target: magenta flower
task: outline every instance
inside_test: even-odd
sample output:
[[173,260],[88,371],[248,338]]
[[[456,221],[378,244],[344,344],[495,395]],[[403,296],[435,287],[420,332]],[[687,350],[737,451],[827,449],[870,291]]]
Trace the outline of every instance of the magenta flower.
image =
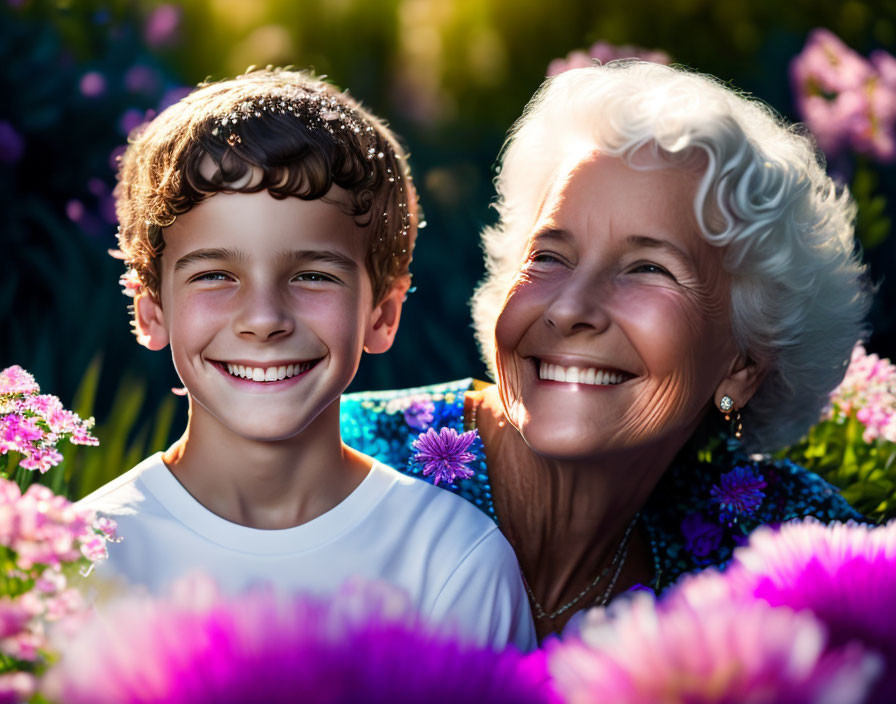
[[304,596],[285,597],[262,589],[234,598],[221,597],[212,587],[194,582],[177,588],[167,601],[131,597],[105,608],[63,643],[60,664],[46,677],[46,695],[58,704],[160,704],[240,702],[292,703],[305,701],[338,704],[357,702],[483,702],[531,704],[550,701],[544,660],[538,656],[524,656],[511,649],[501,652],[478,648],[436,633],[411,612],[404,594],[384,585],[347,584],[330,602]]
[[759,507],[766,494],[761,490],[767,485],[762,476],[755,473],[751,467],[745,466],[738,466],[720,477],[720,485],[713,485],[710,490],[711,498],[717,505],[720,520],[726,524],[731,525],[753,514]]
[[473,475],[473,470],[466,465],[475,460],[475,455],[467,450],[478,437],[478,431],[472,430],[458,434],[455,429],[444,427],[438,433],[432,428],[421,434],[413,441],[412,446],[416,451],[412,462],[422,466],[422,475],[427,476],[433,475],[433,483],[437,486],[442,480],[452,484],[457,478],[466,479]]
[[658,606],[648,594],[640,591],[604,609],[595,609],[585,615],[579,637],[548,645],[549,668],[563,700],[577,704],[654,704],[658,702],[697,704],[731,704],[748,702],[772,704],[806,704],[827,701],[849,704],[861,702],[880,667],[879,659],[855,647],[828,653],[824,627],[809,614],[773,607],[759,600],[732,601],[716,588],[716,582],[707,582],[713,589],[694,604],[682,599]]
[[735,560],[726,576],[736,593],[761,599],[772,605],[810,611],[827,627],[832,648],[857,641],[884,656],[886,673],[877,686],[871,701],[886,702],[896,687],[896,573],[896,521],[877,528],[854,524],[823,524],[813,519],[785,524],[778,529],[762,528],[752,534],[749,546],[735,552]]

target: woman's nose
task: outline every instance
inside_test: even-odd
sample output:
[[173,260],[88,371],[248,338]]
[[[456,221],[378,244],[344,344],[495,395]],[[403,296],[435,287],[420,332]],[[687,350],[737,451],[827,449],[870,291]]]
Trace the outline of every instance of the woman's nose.
[[294,330],[295,322],[289,306],[282,293],[272,287],[257,286],[244,291],[239,312],[234,321],[236,333],[244,337],[252,337],[262,340],[287,335]]
[[563,335],[568,335],[583,331],[601,332],[609,326],[610,320],[607,305],[611,291],[602,277],[579,275],[574,273],[563,286],[559,288],[544,310],[544,317],[547,325]]

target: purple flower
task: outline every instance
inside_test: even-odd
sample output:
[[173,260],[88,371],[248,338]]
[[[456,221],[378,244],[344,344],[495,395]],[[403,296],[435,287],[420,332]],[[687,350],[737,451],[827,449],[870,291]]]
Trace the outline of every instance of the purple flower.
[[758,509],[766,494],[761,490],[767,486],[762,476],[755,473],[751,467],[745,466],[737,466],[732,470],[722,475],[720,479],[720,485],[713,485],[710,490],[711,498],[717,505],[720,520],[726,524],[731,525],[739,520],[750,516]]
[[411,427],[418,430],[425,430],[432,422],[434,418],[435,405],[428,399],[414,400],[407,409],[403,413],[406,423]]
[[457,477],[467,479],[473,475],[473,470],[466,465],[475,460],[475,455],[467,450],[478,437],[478,431],[472,430],[458,434],[456,430],[446,427],[437,432],[432,428],[421,434],[413,441],[412,446],[416,451],[412,461],[423,465],[422,472],[424,476],[433,475],[433,482],[436,486],[443,480],[452,484]]
[[403,594],[383,585],[348,585],[329,602],[305,596],[284,597],[262,589],[233,598],[220,597],[213,587],[193,584],[166,600],[131,597],[110,605],[63,642],[60,662],[45,679],[46,694],[59,704],[199,704],[225,702],[265,702],[275,704],[307,701],[346,704],[353,702],[484,702],[533,704],[551,701],[545,664],[542,655],[523,656],[511,648],[502,652],[476,647],[437,633],[412,613]]
[[700,513],[694,513],[685,517],[680,526],[682,533],[685,538],[685,546],[688,551],[701,558],[709,555],[719,547],[723,534],[723,529],[715,522],[706,521]]
[[155,47],[171,43],[176,40],[181,18],[181,8],[171,4],[163,4],[154,9],[147,19],[144,31],[145,40],[151,46]]
[[604,609],[593,609],[585,615],[578,638],[547,644],[549,667],[557,689],[565,701],[578,703],[651,704],[662,701],[695,704],[732,704],[736,702],[807,704],[825,701],[860,703],[880,665],[878,658],[855,646],[834,653],[826,650],[825,629],[810,614],[775,608],[759,600],[734,601],[715,588],[694,603],[681,599],[658,604],[645,592],[634,593]]
[[9,122],[0,120],[0,162],[8,164],[13,164],[19,161],[24,153],[25,142],[22,137]]
[[827,627],[833,647],[856,641],[883,655],[886,663],[886,674],[878,684],[871,701],[890,701],[889,697],[896,686],[896,573],[896,521],[877,528],[854,524],[823,524],[813,519],[785,524],[778,529],[760,528],[751,535],[749,546],[735,552],[735,560],[726,575],[734,590],[745,596],[754,596],[774,606],[783,606],[798,610],[809,610]]

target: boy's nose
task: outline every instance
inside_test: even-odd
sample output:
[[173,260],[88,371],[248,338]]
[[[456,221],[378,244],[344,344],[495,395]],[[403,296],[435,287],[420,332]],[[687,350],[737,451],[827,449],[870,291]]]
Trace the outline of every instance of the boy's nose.
[[294,321],[289,312],[289,308],[278,293],[265,289],[246,292],[240,312],[234,322],[237,335],[253,337],[264,340],[274,337],[291,333],[294,328]]

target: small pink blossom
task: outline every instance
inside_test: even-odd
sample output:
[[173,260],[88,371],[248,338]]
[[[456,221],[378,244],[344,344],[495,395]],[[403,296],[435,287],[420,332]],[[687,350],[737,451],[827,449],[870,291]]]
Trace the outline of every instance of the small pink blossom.
[[598,41],[590,47],[587,51],[579,50],[572,51],[564,58],[555,59],[548,65],[547,76],[553,76],[572,69],[590,67],[596,62],[605,63],[615,60],[635,58],[650,62],[668,65],[672,59],[666,52],[659,50],[652,50],[632,45],[614,45],[605,41]]
[[0,371],[0,396],[10,394],[33,394],[39,392],[39,388],[33,376],[18,365],[17,364]]

